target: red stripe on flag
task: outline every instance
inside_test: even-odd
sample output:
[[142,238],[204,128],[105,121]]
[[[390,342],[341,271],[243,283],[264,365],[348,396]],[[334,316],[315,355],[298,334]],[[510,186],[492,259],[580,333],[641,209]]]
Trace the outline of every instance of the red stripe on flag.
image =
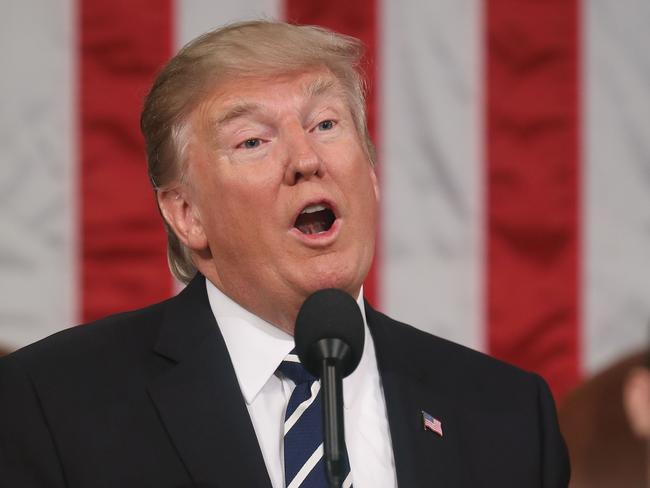
[[170,0],[114,1],[80,0],[80,81],[81,92],[80,119],[81,191],[80,206],[82,251],[81,276],[82,317],[85,322],[117,311],[138,307],[168,297],[172,290],[172,282],[166,265],[165,236],[147,177],[143,143],[139,130],[139,115],[143,98],[156,72],[171,53],[172,33],[172,8]]
[[[301,0],[286,0],[284,17],[287,21],[300,24],[319,25],[360,39],[367,49],[363,62],[363,67],[367,77],[368,85],[368,94],[367,98],[369,130],[373,141],[377,141],[377,133],[378,107],[376,94],[378,93],[377,42],[377,36],[378,8],[375,0],[360,0],[356,1],[342,0],[333,0],[326,3],[312,2]],[[364,293],[366,297],[373,305],[378,306],[381,298],[379,294],[379,285],[381,254],[381,243],[379,239],[376,247],[375,260],[364,285]],[[378,239],[381,233],[378,228]]]
[[558,0],[542,2],[534,0],[503,0],[498,2],[486,1],[487,147],[487,260],[486,267],[488,338],[490,352],[500,358],[541,374],[548,380],[555,394],[561,396],[578,381],[579,273],[579,190],[578,7],[577,0]]

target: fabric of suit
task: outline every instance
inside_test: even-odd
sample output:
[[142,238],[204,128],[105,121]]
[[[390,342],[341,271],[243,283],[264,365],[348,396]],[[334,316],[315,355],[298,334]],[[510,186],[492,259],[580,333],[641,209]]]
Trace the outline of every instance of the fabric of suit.
[[[211,310],[202,276],[197,276],[179,296],[144,309],[113,316],[94,323],[69,329],[0,359],[0,487],[52,487],[88,488],[101,487],[271,487],[259,446],[227,350]],[[568,457],[557,423],[554,404],[545,383],[539,377],[395,321],[367,306],[367,320],[375,346],[386,401],[399,487],[427,487],[556,488],[568,486]],[[424,430],[420,413],[424,410],[442,421],[444,436]]]

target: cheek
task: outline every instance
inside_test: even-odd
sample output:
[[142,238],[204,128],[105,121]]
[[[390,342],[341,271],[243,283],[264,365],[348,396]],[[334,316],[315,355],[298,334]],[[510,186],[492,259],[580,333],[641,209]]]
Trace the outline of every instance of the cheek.
[[202,200],[206,202],[217,201],[230,213],[240,213],[244,210],[255,206],[257,201],[266,198],[270,190],[274,188],[277,178],[271,171],[271,165],[260,162],[243,163],[237,161],[225,153],[220,153],[214,162],[204,166],[204,171],[198,176],[202,190]]
[[353,192],[354,197],[360,205],[369,210],[375,209],[378,203],[378,188],[373,169],[368,162],[364,161],[361,164],[357,165],[356,170],[353,175],[349,179],[349,191]]
[[226,240],[237,242],[237,240],[255,241],[258,236],[262,236],[270,226],[268,224],[274,221],[275,201],[278,193],[277,186],[271,178],[267,175],[250,171],[240,171],[222,179],[221,184],[214,186],[213,196],[207,195],[208,201],[212,202],[210,206],[214,209],[213,216],[214,227],[221,233],[227,235]]
[[358,200],[360,221],[359,226],[366,235],[363,237],[374,239],[376,232],[379,210],[377,193],[373,178],[365,171],[360,176],[364,183],[363,185],[359,185],[351,191],[356,191],[356,197]]

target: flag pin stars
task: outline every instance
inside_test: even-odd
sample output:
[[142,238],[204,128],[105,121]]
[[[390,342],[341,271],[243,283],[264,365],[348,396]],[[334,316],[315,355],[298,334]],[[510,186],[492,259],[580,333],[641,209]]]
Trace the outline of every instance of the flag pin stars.
[[434,417],[425,411],[421,411],[422,415],[423,425],[424,431],[428,430],[437,434],[442,437],[443,435],[442,424],[440,420]]

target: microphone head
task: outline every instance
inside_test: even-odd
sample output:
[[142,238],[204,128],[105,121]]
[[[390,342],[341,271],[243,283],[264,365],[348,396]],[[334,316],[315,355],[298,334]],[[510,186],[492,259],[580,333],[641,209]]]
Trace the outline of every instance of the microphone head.
[[363,318],[357,302],[346,292],[336,289],[324,289],[315,292],[306,299],[299,311],[296,321],[294,336],[297,354],[301,362],[309,372],[319,378],[322,359],[338,359],[342,378],[348,376],[359,364],[363,351],[365,332]]

